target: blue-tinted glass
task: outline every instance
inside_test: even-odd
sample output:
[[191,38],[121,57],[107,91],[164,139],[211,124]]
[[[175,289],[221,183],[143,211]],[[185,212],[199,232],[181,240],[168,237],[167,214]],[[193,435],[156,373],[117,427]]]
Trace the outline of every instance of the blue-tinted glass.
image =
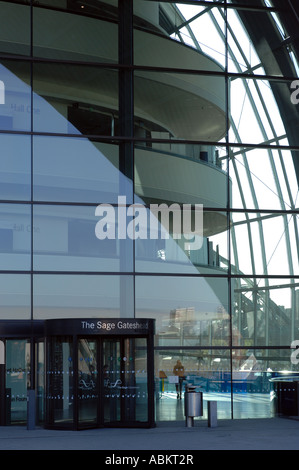
[[21,135],[16,135],[0,134],[0,145],[1,149],[0,158],[0,199],[29,200],[31,192],[30,188],[31,176],[31,144],[29,136]]
[[69,202],[105,203],[116,203],[118,195],[126,195],[129,203],[131,201],[132,183],[118,170],[119,164],[118,146],[77,138],[53,137],[42,137],[36,136],[33,141],[34,181],[34,200]]
[[110,275],[100,276],[92,275],[88,276],[76,275],[34,275],[34,319],[61,318],[122,317],[129,316],[133,317],[133,283],[131,276],[120,276]]
[[0,274],[0,319],[8,320],[21,319],[30,319],[31,309],[31,284],[29,275],[21,274]]
[[[45,206],[39,205],[34,208],[34,269],[41,270],[60,271],[64,270],[69,271],[115,272],[132,271],[133,257],[132,253],[133,241],[129,239],[118,240],[117,236],[101,239],[96,236],[96,226],[99,220],[95,214],[96,206],[57,206],[53,205]],[[115,216],[115,227],[117,224],[117,210]]]
[[135,292],[136,308],[136,316],[140,318],[145,317],[156,319],[156,336],[157,346],[228,346],[230,337],[230,321],[228,299],[228,282],[226,278],[182,277],[141,276],[136,278]]
[[29,270],[31,258],[30,254],[31,250],[31,215],[30,206],[15,204],[0,204],[0,265],[2,270]]
[[[30,65],[19,62],[12,62],[7,61],[0,63],[0,130],[27,131],[31,130],[31,89],[29,84],[30,82]],[[39,115],[39,110],[37,109],[34,111]]]

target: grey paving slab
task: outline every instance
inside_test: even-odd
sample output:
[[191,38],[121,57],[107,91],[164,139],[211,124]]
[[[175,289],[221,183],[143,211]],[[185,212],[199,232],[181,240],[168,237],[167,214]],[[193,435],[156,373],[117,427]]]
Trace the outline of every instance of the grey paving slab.
[[176,451],[201,450],[299,450],[299,420],[275,418],[273,419],[229,420],[219,420],[217,428],[209,428],[206,421],[196,422],[194,427],[188,429],[183,422],[158,424],[156,428],[150,429],[98,429],[79,431],[57,431],[40,428],[29,430],[25,427],[14,426],[10,427],[0,427],[0,450],[99,450],[107,452],[121,450],[127,451],[134,450],[172,450]]

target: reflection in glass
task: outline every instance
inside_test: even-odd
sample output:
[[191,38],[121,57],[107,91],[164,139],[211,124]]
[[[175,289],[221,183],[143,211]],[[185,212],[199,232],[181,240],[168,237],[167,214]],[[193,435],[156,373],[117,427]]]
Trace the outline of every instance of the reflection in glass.
[[47,382],[47,414],[48,412],[47,422],[51,425],[58,425],[62,427],[67,426],[73,423],[74,414],[74,369],[73,356],[72,337],[64,336],[66,337],[57,337],[49,338],[48,347]]
[[29,320],[31,317],[31,284],[30,275],[24,274],[0,274],[0,320]]
[[[1,105],[0,118],[0,130],[9,131],[31,131],[31,114],[32,110],[31,101],[30,72],[30,64],[21,62],[9,61],[4,60],[0,66],[0,75],[1,79],[0,84],[0,101]],[[40,111],[38,107],[33,110],[34,113],[38,118]]]
[[117,203],[119,193],[127,197],[128,203],[131,199],[131,185],[124,175],[119,171],[119,161],[118,146],[77,138],[36,136],[33,141],[34,195],[35,200],[64,202]]
[[[34,225],[35,229],[34,244],[34,268],[55,271],[61,270],[76,271],[90,271],[107,272],[132,271],[132,247],[133,241],[129,239],[120,240],[115,237],[106,237],[102,239],[97,238],[95,231],[100,219],[95,214],[96,206],[57,206],[51,205],[45,206],[41,205],[34,208]],[[111,207],[115,216],[115,225],[117,228],[117,210]]]
[[275,393],[275,383],[279,378],[286,379],[291,376],[298,376],[299,372],[298,365],[292,364],[291,358],[292,350],[288,349],[271,349],[267,350],[263,349],[236,349],[233,353],[233,373],[233,380],[232,384],[233,390],[233,401],[234,417],[238,419],[247,418],[267,418],[274,417],[277,413],[277,397]]
[[288,281],[281,279],[257,279],[250,281],[250,279],[236,280],[236,286],[234,296],[234,301],[235,305],[233,317],[233,345],[248,346],[285,346],[290,345],[292,340],[297,339],[299,323],[298,306],[298,283],[293,278]]
[[128,317],[132,316],[133,308],[133,285],[131,276],[98,275],[100,276],[92,275],[87,276],[81,275],[34,275],[34,319],[61,318],[68,318],[117,317]]
[[193,274],[204,273],[222,273],[227,271],[227,221],[225,212],[219,211],[205,211],[193,204],[187,205],[173,203],[168,205],[160,200],[158,204],[150,204],[150,208],[145,208],[136,204],[136,211],[135,220],[138,225],[136,229],[135,252],[135,268],[137,272],[177,273],[177,272]]
[[230,320],[228,306],[228,284],[226,279],[216,278],[176,277],[136,277],[136,316],[156,319],[156,346],[224,346],[229,344],[230,330]]
[[[195,390],[203,392],[203,416],[197,419],[207,419],[207,400],[217,400],[217,414],[220,419],[231,419],[231,405],[230,400],[231,386],[230,363],[230,353],[228,350],[206,349],[188,349],[174,350],[170,349],[159,349],[155,354],[156,407],[157,421],[181,420],[185,419],[184,400],[184,396],[185,388],[187,383],[195,387]],[[179,359],[184,369],[184,374],[182,378],[182,399],[177,394],[179,385],[175,373],[176,364]]]
[[148,402],[149,398],[148,394],[147,349],[146,338],[125,338],[121,340],[117,339],[104,339],[103,344],[103,381],[104,395],[103,403],[104,423],[122,422],[146,422],[148,419]]
[[29,270],[31,265],[31,209],[29,205],[13,204],[0,204],[0,214],[1,218],[0,229],[0,257],[1,269],[14,270]]
[[33,115],[33,131],[61,133],[65,134],[112,135],[113,125],[113,112],[118,106],[118,76],[116,70],[98,67],[84,67],[76,65],[46,63],[34,64],[33,75],[33,108],[39,110],[39,115]]
[[78,340],[78,421],[86,426],[94,424],[97,422],[98,414],[98,403],[99,398],[98,391],[98,379],[97,356],[97,342],[93,339],[82,338]]
[[26,422],[27,416],[27,391],[30,386],[30,343],[25,340],[6,340],[6,381],[5,385],[6,391],[6,403],[8,410],[7,414],[10,418],[10,422],[6,424],[22,423]]
[[19,135],[0,134],[0,144],[1,148],[0,161],[0,199],[17,200],[30,200],[31,194],[31,144],[29,136]]

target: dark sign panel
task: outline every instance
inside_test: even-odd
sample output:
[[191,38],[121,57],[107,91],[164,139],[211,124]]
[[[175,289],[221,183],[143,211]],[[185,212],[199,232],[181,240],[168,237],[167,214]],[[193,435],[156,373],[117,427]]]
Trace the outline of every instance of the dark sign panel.
[[57,335],[61,334],[68,335],[95,335],[99,334],[106,335],[145,335],[154,334],[154,319],[148,319],[110,318],[106,319],[102,318],[101,319],[93,318],[91,319],[67,319],[47,320],[45,323],[46,335]]

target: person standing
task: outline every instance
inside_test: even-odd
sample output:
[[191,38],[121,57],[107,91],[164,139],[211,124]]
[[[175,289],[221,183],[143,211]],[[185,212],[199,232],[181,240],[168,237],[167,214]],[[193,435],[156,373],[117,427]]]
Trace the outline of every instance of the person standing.
[[174,367],[173,370],[173,374],[178,377],[178,383],[175,384],[176,388],[177,395],[177,399],[181,399],[182,391],[182,387],[183,381],[185,377],[185,370],[180,360],[177,360],[177,362]]

